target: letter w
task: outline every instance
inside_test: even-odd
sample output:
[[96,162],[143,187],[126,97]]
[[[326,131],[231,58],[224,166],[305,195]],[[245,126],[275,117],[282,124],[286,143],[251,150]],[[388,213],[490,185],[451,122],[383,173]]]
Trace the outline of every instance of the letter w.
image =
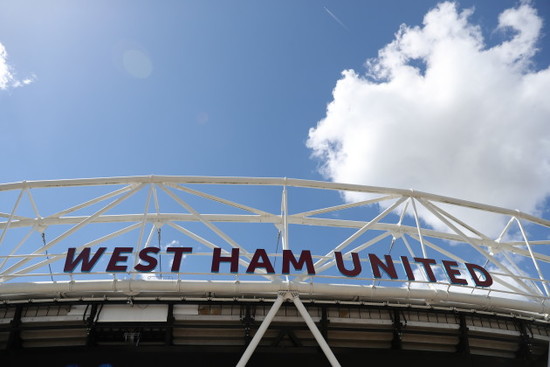
[[64,272],[72,272],[77,266],[82,261],[81,272],[89,272],[95,265],[106,249],[106,247],[100,247],[93,257],[90,260],[90,253],[91,249],[87,248],[83,249],[81,253],[75,258],[76,248],[68,248],[64,269]]

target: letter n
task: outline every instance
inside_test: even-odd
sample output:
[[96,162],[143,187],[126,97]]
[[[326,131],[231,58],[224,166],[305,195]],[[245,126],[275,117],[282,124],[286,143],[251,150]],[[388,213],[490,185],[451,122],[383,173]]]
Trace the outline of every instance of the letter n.
[[382,278],[381,274],[380,269],[381,268],[389,275],[392,280],[398,278],[396,270],[392,259],[390,255],[385,255],[386,264],[381,260],[374,254],[369,254],[369,259],[371,263],[372,270],[375,278]]

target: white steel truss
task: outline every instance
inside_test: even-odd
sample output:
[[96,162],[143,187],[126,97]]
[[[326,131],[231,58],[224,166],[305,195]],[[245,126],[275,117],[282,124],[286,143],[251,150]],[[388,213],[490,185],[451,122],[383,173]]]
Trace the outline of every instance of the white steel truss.
[[[212,294],[236,297],[247,295],[266,296],[286,292],[310,298],[330,298],[370,302],[393,302],[533,313],[538,317],[549,315],[550,221],[518,211],[416,191],[283,178],[142,176],[23,182],[0,184],[0,299],[117,294],[160,294],[179,296]],[[202,249],[186,255],[186,262],[207,261],[213,249],[221,249],[221,256],[229,257],[234,249],[239,249],[239,272],[214,274],[207,269],[188,268],[175,273],[161,267],[145,275],[132,269],[122,273],[109,273],[99,266],[88,273],[67,273],[62,270],[69,248],[96,250],[107,245],[107,257],[115,246],[129,246],[135,250],[131,262],[138,262],[137,251],[152,246],[160,247],[159,260],[167,262],[169,242]],[[401,264],[400,256],[444,259],[458,262],[461,270],[467,262],[485,266],[494,279],[494,284],[486,289],[472,284],[457,286],[440,276],[436,282],[430,281],[420,265],[414,264],[415,280],[375,277],[368,271],[368,253],[395,254],[395,265]],[[257,248],[266,249],[272,262],[280,264],[283,250],[310,250],[314,259],[315,275],[296,269],[289,274],[258,268],[247,274]],[[354,253],[359,254],[365,271],[361,275],[351,278],[338,273],[334,252],[341,252],[348,266]],[[498,231],[490,230],[462,213],[469,212],[482,214],[501,226]],[[358,193],[359,201],[341,203],[343,191]],[[440,223],[436,226],[425,224],[428,216]],[[442,267],[437,264],[435,273],[442,274]],[[77,190],[79,195],[67,194],[67,190]]]

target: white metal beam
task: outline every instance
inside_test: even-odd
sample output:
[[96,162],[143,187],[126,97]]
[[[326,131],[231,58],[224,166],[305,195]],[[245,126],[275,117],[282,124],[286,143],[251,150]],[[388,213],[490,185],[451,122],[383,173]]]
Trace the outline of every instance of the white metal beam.
[[372,227],[378,222],[390,213],[402,203],[407,198],[402,197],[378,215],[375,218],[368,222],[357,231],[346,239],[325,255],[323,259],[318,260],[314,265],[316,269],[323,265],[324,263],[328,261],[327,259],[334,254],[334,252],[340,251],[346,247],[364,233]]
[[167,188],[161,185],[160,188],[170,196],[175,201],[188,211],[207,227],[215,233],[226,242],[234,248],[239,248],[240,254],[250,259],[252,255],[244,248],[222,231],[215,225],[204,217],[200,213],[179,197]]
[[[302,179],[278,178],[234,177],[182,176],[162,176],[152,175],[150,176],[136,176],[101,178],[68,179],[60,180],[28,181],[0,184],[0,191],[14,190],[24,188],[52,188],[59,187],[137,184],[145,182],[149,183],[166,184],[171,183],[175,184],[242,185],[286,186],[342,191],[352,191],[361,193],[374,193],[389,194],[399,196],[410,196],[410,190],[371,186],[355,184],[348,184],[306,180]],[[490,205],[423,192],[414,190],[414,197],[422,197],[433,202],[438,202],[473,208],[490,212],[515,216],[546,227],[550,227],[550,220],[548,220],[514,210]]]
[[282,246],[283,250],[287,250],[289,249],[289,245],[288,222],[288,210],[287,189],[285,185],[283,188],[282,196],[281,209],[281,213],[283,221],[282,232]]
[[273,319],[277,313],[280,307],[285,300],[284,293],[279,293],[275,301],[256,332],[253,338],[247,347],[236,366],[237,367],[245,367],[256,348],[259,343],[263,337],[267,329],[271,323]]
[[13,219],[16,212],[18,208],[20,201],[25,190],[26,189],[21,189],[20,193],[19,194],[13,207],[7,222],[4,227],[1,235],[0,236],[0,245],[1,245]]
[[482,248],[474,242],[468,241],[468,237],[459,229],[454,225],[446,218],[436,210],[434,209],[434,205],[422,199],[418,200],[432,213],[452,230],[456,233],[463,238],[463,240],[474,248],[494,265],[502,271],[506,273],[517,282],[524,287],[525,291],[535,292],[533,295],[536,294],[536,291],[522,280],[520,276],[511,272],[510,270],[497,259]]
[[[33,254],[46,253],[44,252],[60,241],[64,239],[82,227],[86,225],[90,222],[96,217],[100,215],[110,209],[116,206],[125,200],[139,190],[143,185],[142,184],[135,187],[131,190],[125,194],[104,207],[73,227],[63,233],[50,242],[45,246],[39,249],[32,253]],[[31,259],[23,259],[18,262],[7,269],[2,273],[4,275],[13,272],[29,261]]]
[[310,330],[329,361],[332,367],[339,367],[341,366],[330,348],[309,314],[296,293],[292,299],[296,307],[301,315],[305,321]]
[[233,207],[261,216],[272,216],[273,214],[239,203],[229,200],[221,198],[220,197],[196,190],[191,189],[187,187],[181,185],[177,185],[168,183],[169,184],[164,185],[187,193],[214,201]]

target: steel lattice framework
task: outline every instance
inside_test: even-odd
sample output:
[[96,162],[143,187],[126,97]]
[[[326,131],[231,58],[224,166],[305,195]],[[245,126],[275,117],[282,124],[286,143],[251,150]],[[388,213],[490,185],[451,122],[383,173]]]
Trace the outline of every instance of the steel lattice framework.
[[[544,319],[549,312],[548,295],[550,221],[517,211],[416,191],[282,178],[139,176],[6,183],[0,186],[0,298],[5,300],[97,296],[127,296],[190,297],[214,294],[218,297],[276,297],[293,300],[299,308],[299,298],[368,302],[389,302],[525,313]],[[419,268],[417,280],[375,278],[366,269],[359,277],[351,278],[336,273],[335,251],[343,252],[345,260],[353,253],[399,254],[452,260],[461,264],[471,262],[486,266],[495,281],[492,287],[457,286],[440,277],[437,282],[428,282]],[[123,245],[139,250],[157,243],[162,248],[169,240],[201,249],[186,256],[184,269],[175,274],[161,267],[145,275],[133,270],[123,273],[109,273],[99,266],[88,274],[69,274],[62,271],[69,246],[78,249]],[[256,248],[265,248],[276,263],[284,249],[309,250],[314,254],[316,275],[311,276],[299,270],[291,274],[270,274],[260,270],[251,275],[245,272]],[[222,254],[227,256],[234,247],[240,249],[239,274],[222,273],[213,275],[208,268],[191,265],[208,262],[214,248],[221,248]],[[352,193],[357,201],[342,203],[342,192]],[[160,257],[168,261],[168,254],[162,249]]]

